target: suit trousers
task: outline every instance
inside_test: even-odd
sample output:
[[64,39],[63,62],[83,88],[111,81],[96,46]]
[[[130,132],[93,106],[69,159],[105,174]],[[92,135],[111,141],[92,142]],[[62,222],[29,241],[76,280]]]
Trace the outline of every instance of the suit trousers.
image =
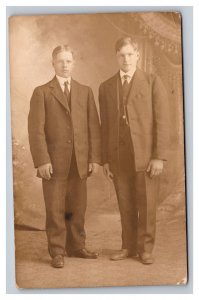
[[153,249],[155,239],[156,221],[156,199],[158,194],[159,182],[159,178],[155,177],[151,179],[145,171],[141,172],[135,172],[134,151],[129,128],[125,131],[125,135],[119,137],[119,156],[117,172],[114,173],[114,184],[117,196],[121,219],[122,231],[122,248],[127,249],[133,254],[147,252],[151,253]]
[[69,173],[67,179],[59,178],[53,178],[49,180],[42,179],[44,199],[46,210],[46,229],[48,244],[48,248],[50,256],[53,257],[59,254],[64,255],[66,250],[68,254],[79,249],[85,248],[85,240],[86,236],[84,228],[87,197],[86,179],[81,179],[78,172],[74,151],[73,151]]

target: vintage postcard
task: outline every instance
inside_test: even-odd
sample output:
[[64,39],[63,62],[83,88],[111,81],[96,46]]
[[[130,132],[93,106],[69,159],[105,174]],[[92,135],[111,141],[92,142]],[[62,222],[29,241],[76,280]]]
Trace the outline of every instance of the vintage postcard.
[[126,13],[70,14],[19,16],[11,16],[9,20],[9,42],[14,192],[16,285],[19,288],[59,288],[82,287],[134,286],[183,285],[187,283],[187,254],[184,139],[183,94],[182,51],[182,15],[178,12],[132,12]]

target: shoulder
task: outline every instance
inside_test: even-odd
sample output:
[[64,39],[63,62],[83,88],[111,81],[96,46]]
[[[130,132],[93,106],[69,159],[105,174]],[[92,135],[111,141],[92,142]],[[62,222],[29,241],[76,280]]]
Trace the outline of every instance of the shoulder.
[[136,77],[137,77],[139,81],[143,81],[148,82],[146,83],[152,86],[155,85],[162,85],[162,81],[159,75],[156,74],[151,72],[147,72],[140,69],[137,69],[136,72]]
[[36,87],[35,88],[33,93],[42,93],[49,89],[54,79],[51,80],[44,84],[40,85]]
[[117,72],[116,74],[115,74],[111,77],[104,81],[100,84],[100,88],[103,88],[109,85],[114,83],[117,78],[118,74]]
[[90,86],[80,83],[73,79],[72,85],[72,89],[77,90],[78,90],[78,94],[85,99],[89,99],[94,98],[94,95],[92,90]]
[[83,84],[73,79],[73,81],[74,89],[76,87],[82,91],[92,92],[92,90],[90,86]]
[[141,80],[145,80],[149,82],[151,82],[156,76],[154,73],[141,70],[142,69],[137,68],[136,73],[135,72],[136,77],[140,79]]
[[88,89],[87,90],[91,88],[87,85],[81,83],[74,79],[72,79],[72,85],[74,85],[74,87],[77,87],[81,89],[86,89],[84,90]]

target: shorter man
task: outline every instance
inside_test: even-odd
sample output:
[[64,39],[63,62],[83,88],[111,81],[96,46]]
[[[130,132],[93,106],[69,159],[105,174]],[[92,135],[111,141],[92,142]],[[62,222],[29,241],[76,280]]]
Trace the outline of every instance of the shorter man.
[[43,191],[46,209],[46,229],[49,253],[52,258],[52,266],[58,268],[64,267],[65,250],[71,256],[85,258],[97,258],[97,254],[89,251],[85,247],[85,238],[84,221],[86,208],[87,194],[86,181],[88,174],[97,172],[100,161],[100,127],[97,113],[92,91],[89,87],[83,85],[74,80],[71,76],[74,65],[74,60],[73,51],[69,45],[61,45],[54,49],[52,55],[52,62],[55,72],[55,77],[49,82],[35,89],[31,99],[28,124],[30,148],[35,167],[38,168],[38,176],[42,178]]
[[113,179],[118,201],[121,219],[122,231],[122,248],[119,253],[111,257],[112,260],[117,260],[124,259],[130,256],[134,256],[138,253],[142,263],[147,264],[153,263],[152,251],[154,246],[155,239],[156,217],[156,199],[158,194],[159,176],[163,170],[163,163],[167,158],[167,151],[169,147],[169,138],[168,131],[169,127],[168,118],[168,107],[167,94],[165,88],[160,79],[157,75],[146,73],[137,68],[137,63],[140,56],[137,42],[130,37],[126,37],[116,41],[116,56],[119,67],[119,72],[115,75],[101,84],[99,91],[99,98],[102,127],[102,141],[104,172],[107,177]]

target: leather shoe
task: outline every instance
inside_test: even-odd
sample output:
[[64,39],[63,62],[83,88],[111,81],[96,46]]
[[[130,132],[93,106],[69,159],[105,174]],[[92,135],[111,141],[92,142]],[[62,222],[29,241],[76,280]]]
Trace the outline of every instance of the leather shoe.
[[99,254],[95,252],[91,252],[89,251],[85,248],[81,249],[80,249],[72,252],[68,254],[68,256],[73,257],[83,258],[88,259],[95,259],[97,258]]
[[154,260],[154,259],[151,253],[145,252],[144,252],[138,256],[140,256],[141,263],[142,262],[144,264],[153,264]]
[[51,265],[55,268],[63,268],[64,266],[64,257],[61,255],[57,255],[54,257],[53,258],[51,262]]
[[132,256],[136,256],[136,253],[133,253],[131,252],[127,249],[122,249],[118,252],[120,253],[115,254],[110,257],[110,260],[112,260],[116,261],[125,259]]

